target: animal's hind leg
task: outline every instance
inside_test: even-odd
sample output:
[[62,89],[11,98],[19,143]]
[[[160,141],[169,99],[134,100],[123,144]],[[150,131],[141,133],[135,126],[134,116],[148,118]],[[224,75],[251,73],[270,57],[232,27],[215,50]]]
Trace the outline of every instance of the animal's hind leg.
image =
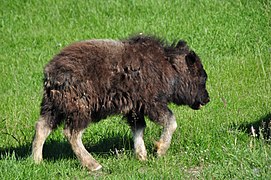
[[95,171],[101,169],[102,167],[92,156],[85,148],[82,142],[82,138],[83,130],[73,130],[73,129],[69,127],[65,127],[64,132],[65,135],[70,143],[73,150],[75,154],[80,161],[82,165],[86,167],[91,171]]
[[48,122],[48,118],[47,120],[46,116],[40,116],[40,117],[36,124],[35,131],[35,136],[32,145],[32,154],[33,158],[36,163],[40,163],[42,160],[42,151],[44,143],[46,139],[49,135],[51,133],[52,129],[49,125]]

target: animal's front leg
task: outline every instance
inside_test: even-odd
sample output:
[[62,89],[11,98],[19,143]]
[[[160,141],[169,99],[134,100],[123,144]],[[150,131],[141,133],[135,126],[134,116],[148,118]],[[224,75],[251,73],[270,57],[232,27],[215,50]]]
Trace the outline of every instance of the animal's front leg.
[[136,157],[140,160],[144,160],[143,161],[147,159],[147,153],[143,138],[144,134],[144,130],[146,126],[146,124],[144,119],[144,115],[139,113],[131,112],[127,115],[127,118],[129,124],[130,124],[133,135],[134,143],[134,149]]
[[158,142],[155,143],[156,148],[158,157],[159,156],[163,156],[162,155],[166,154],[167,151],[170,146],[173,133],[174,133],[177,127],[176,119],[175,117],[169,109],[169,113],[165,113],[169,115],[164,115],[160,121],[162,124],[164,128],[161,136]]
[[139,160],[143,160],[143,161],[147,159],[147,153],[144,142],[143,138],[144,128],[137,128],[139,129],[135,129],[133,132],[134,144],[134,148],[136,156]]

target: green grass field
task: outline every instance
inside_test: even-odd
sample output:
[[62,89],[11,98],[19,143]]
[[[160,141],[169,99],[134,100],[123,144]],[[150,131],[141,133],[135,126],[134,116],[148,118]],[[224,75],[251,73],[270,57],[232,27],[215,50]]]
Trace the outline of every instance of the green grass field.
[[[27,0],[21,1],[17,0],[11,1],[0,0],[0,138],[0,179],[82,179],[86,178],[105,179],[271,179],[271,164],[270,127],[265,127],[260,124],[270,122],[271,112],[271,2],[267,0],[256,1],[234,0],[223,1],[219,0],[204,0],[194,1],[190,0],[176,1],[153,0],[143,1],[125,0],[111,1],[85,1],[47,0],[43,1]],[[140,162],[134,157],[132,138],[129,128],[120,116],[113,116],[97,124],[90,125],[84,135],[83,140],[87,148],[104,167],[102,171],[95,173],[91,173],[82,168],[64,137],[60,128],[50,135],[45,144],[44,151],[44,162],[40,165],[34,164],[31,158],[31,143],[34,133],[34,125],[39,115],[39,110],[42,94],[43,66],[63,47],[75,41],[93,38],[121,39],[140,32],[157,35],[164,38],[170,42],[177,39],[185,39],[201,58],[209,77],[207,84],[211,99],[210,103],[199,111],[194,111],[187,107],[178,107],[172,104],[168,105],[177,116],[178,128],[173,138],[171,147],[165,157],[157,158],[153,152],[153,142],[159,138],[161,131],[161,127],[149,121],[145,133],[145,141],[149,156],[148,162]],[[260,130],[257,137],[253,137],[250,133],[251,125],[256,130]]]

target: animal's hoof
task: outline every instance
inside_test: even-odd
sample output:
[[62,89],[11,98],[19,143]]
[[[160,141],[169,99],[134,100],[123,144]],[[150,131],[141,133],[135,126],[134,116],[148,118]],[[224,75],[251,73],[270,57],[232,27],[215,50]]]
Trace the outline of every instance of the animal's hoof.
[[99,165],[95,168],[91,170],[93,171],[97,171],[102,169],[102,167],[103,166]]
[[92,165],[94,164],[90,165],[88,165],[86,166],[88,170],[93,172],[96,171],[103,169],[101,168],[103,167],[99,164]]
[[164,145],[166,144],[160,141],[159,142],[155,142],[155,146],[156,152],[158,157],[165,155],[168,148],[166,147],[168,146]]
[[145,148],[145,146],[137,146],[135,149],[135,154],[137,159],[141,161],[143,161],[147,160],[147,152]]
[[33,156],[33,159],[35,164],[39,164],[43,161],[42,157]]
[[93,166],[85,166],[87,167],[89,171],[98,171],[102,169],[102,166],[99,164],[98,164],[95,166],[91,165]]
[[147,159],[147,154],[138,154],[136,155],[137,159],[139,159],[141,161],[146,161]]

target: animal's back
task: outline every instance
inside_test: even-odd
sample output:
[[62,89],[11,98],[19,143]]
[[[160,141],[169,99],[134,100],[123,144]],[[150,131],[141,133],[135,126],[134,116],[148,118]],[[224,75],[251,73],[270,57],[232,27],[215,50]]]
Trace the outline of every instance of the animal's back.
[[122,59],[122,55],[124,51],[124,47],[122,43],[117,41],[109,40],[90,40],[86,41],[78,42],[66,47],[57,55],[48,64],[45,69],[45,74],[46,78],[54,77],[58,81],[57,84],[65,84],[65,81],[69,81],[69,84],[74,82],[75,84],[90,81],[94,84],[98,84],[108,80],[111,75],[110,71],[114,70],[114,65]]

